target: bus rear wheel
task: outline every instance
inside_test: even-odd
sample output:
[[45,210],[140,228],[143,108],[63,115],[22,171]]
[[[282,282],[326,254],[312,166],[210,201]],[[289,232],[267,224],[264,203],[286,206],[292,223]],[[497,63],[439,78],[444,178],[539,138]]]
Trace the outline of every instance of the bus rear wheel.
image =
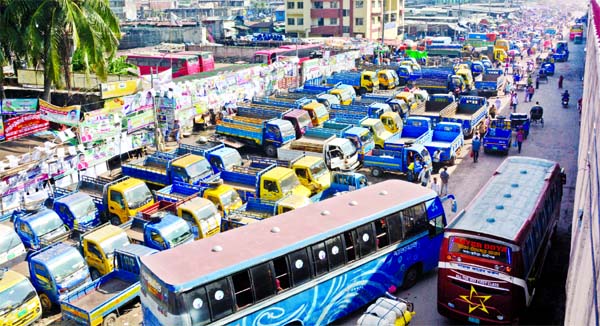
[[403,289],[408,289],[414,286],[416,283],[418,279],[419,275],[419,268],[417,265],[413,265],[412,267],[408,269],[404,276],[403,285]]

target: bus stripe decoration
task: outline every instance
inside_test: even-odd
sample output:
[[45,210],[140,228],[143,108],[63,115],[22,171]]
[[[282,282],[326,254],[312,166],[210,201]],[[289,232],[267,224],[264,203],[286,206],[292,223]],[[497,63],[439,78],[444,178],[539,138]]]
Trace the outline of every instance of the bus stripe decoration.
[[428,272],[436,267],[446,219],[441,199],[430,189],[400,180],[388,180],[279,215],[198,241],[142,258],[141,297],[144,325],[248,325],[265,326],[299,323],[306,325],[325,325],[330,324],[382,296],[391,285],[409,287],[418,281],[419,274]]

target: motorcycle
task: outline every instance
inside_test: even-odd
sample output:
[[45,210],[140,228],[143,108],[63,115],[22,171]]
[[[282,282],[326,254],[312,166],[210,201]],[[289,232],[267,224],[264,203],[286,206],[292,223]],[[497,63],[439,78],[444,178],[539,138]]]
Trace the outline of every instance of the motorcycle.
[[567,97],[563,97],[562,102],[563,109],[564,108],[568,108],[568,106],[569,98]]

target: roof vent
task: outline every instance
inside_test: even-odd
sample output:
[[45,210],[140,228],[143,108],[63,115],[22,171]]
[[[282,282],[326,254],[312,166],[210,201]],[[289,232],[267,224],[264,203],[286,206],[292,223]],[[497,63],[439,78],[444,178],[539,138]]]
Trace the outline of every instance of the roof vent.
[[350,201],[349,204],[351,206],[357,206],[358,204],[358,202],[353,200],[354,201]]
[[495,218],[491,217],[489,218],[488,219],[487,217],[486,222],[491,223],[495,223],[496,219],[495,221]]
[[522,170],[521,169],[520,174],[527,174],[528,173],[527,170]]
[[212,252],[219,252],[223,251],[223,247],[219,245],[215,245],[212,249]]
[[323,216],[327,216],[330,215],[330,212],[327,210],[325,210],[321,212],[322,217]]
[[385,190],[383,190],[379,192],[379,195],[384,196],[388,194],[389,193]]
[[509,193],[505,193],[507,194],[504,194],[504,198],[510,198],[513,196]]
[[272,233],[279,233],[281,231],[280,228],[275,226],[276,227],[274,227],[269,231]]
[[514,188],[518,188],[520,186],[518,184],[514,183],[510,185],[512,186],[510,187]]
[[502,205],[496,205],[496,209],[501,210],[505,209],[504,208],[504,206]]

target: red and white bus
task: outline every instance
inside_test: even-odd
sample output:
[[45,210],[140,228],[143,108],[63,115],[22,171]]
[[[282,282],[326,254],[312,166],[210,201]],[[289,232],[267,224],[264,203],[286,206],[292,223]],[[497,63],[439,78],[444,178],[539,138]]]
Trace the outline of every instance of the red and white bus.
[[322,46],[321,44],[305,44],[301,45],[285,45],[278,48],[273,48],[260,50],[255,52],[254,57],[254,62],[256,63],[271,64],[277,61],[281,57],[292,57],[297,56],[299,59],[299,65],[301,65],[303,61],[305,61],[311,58],[311,53],[321,50]]
[[[138,66],[142,75],[155,74],[172,68],[172,77],[175,78],[199,73],[205,71],[201,65],[201,59],[198,53],[194,54],[166,53],[167,54],[155,53],[149,54],[127,54],[127,62]],[[211,64],[214,70],[214,58]],[[156,71],[158,67],[158,72]]]
[[215,62],[213,54],[211,52],[203,51],[184,51],[176,53],[179,55],[196,55],[198,58],[201,72],[206,72],[211,71],[215,69]]
[[565,175],[557,163],[543,159],[523,157],[507,158],[475,198],[445,229],[438,267],[438,284],[437,307],[440,314],[460,321],[481,324],[511,324],[518,320],[531,302],[550,246],[551,238],[557,227]]

